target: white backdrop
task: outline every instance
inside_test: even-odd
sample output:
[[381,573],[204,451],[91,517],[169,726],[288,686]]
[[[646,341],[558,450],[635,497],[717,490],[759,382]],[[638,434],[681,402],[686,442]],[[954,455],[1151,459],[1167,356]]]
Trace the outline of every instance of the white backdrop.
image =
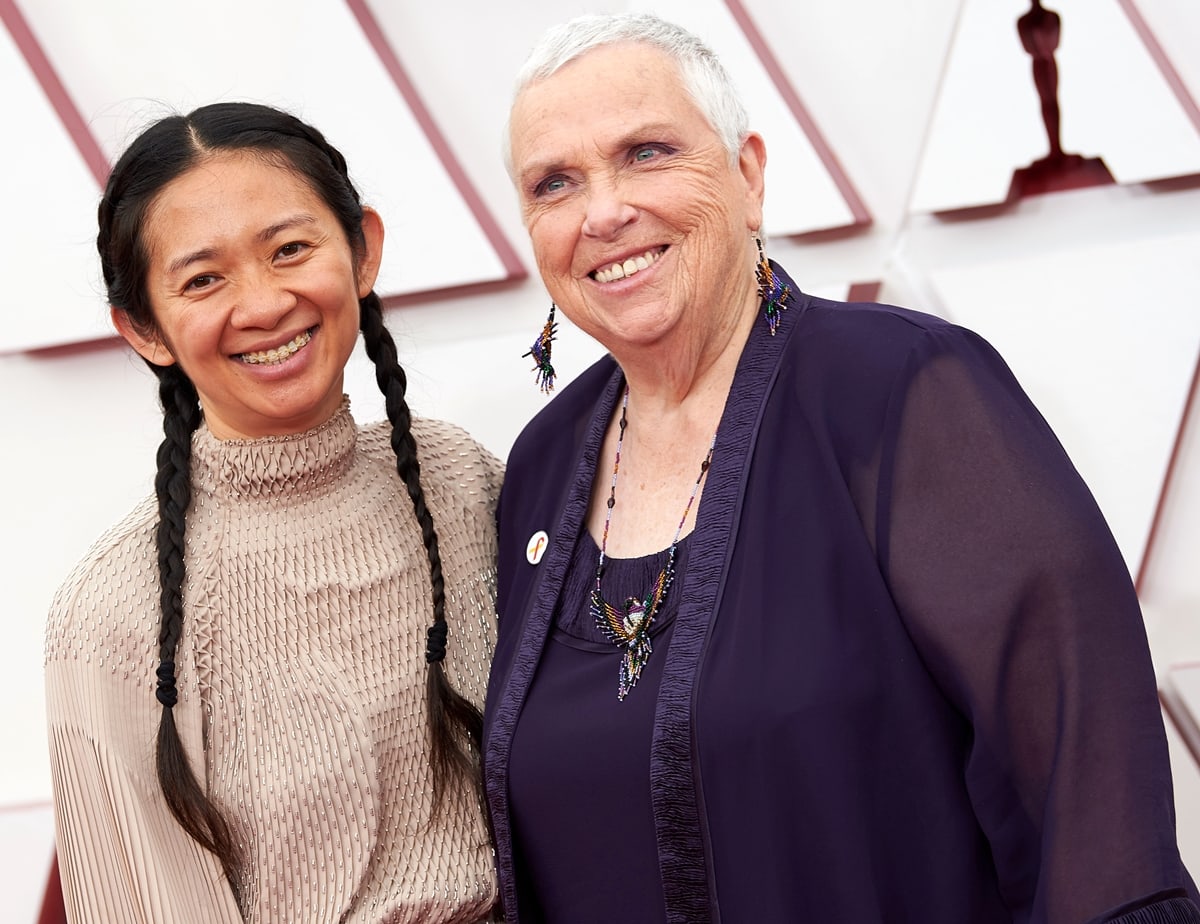
[[[1026,68],[963,85],[951,61],[965,53],[961,37],[970,2],[930,0],[913,5],[881,0],[749,0],[735,4],[704,0],[689,6],[724,23],[734,7],[758,26],[779,73],[814,122],[873,221],[848,233],[774,237],[770,249],[806,289],[841,292],[853,282],[881,281],[883,298],[944,314],[978,330],[999,345],[1092,484],[1139,582],[1157,666],[1200,658],[1200,402],[1195,398],[1200,320],[1200,185],[1189,179],[1113,186],[1038,197],[989,214],[951,220],[922,213],[913,203],[917,187],[933,174],[974,202],[995,171],[968,146],[1025,132],[1036,157],[1044,135]],[[366,193],[386,196],[390,229],[423,237],[453,210],[458,221],[425,256],[404,247],[388,256],[401,269],[455,266],[462,278],[416,281],[412,303],[388,312],[411,382],[414,409],[460,422],[501,456],[542,401],[523,354],[541,327],[547,307],[499,154],[512,74],[543,27],[586,10],[626,8],[630,3],[533,0],[425,3],[373,0],[365,4],[441,135],[445,150],[429,140],[409,105],[349,26],[341,0],[307,0],[304,9],[338,6],[335,33],[279,31],[279,5],[246,0],[217,27],[191,3],[159,2],[144,23],[140,0],[81,5],[80,0],[0,0],[0,80],[13,108],[0,147],[0,194],[7,205],[0,235],[4,329],[60,330],[62,341],[77,340],[81,316],[99,332],[105,311],[90,246],[97,185],[11,31],[19,13],[109,157],[141,119],[202,101],[189,76],[209,66],[171,53],[173,37],[197,34],[232,76],[223,87],[199,81],[214,96],[243,93],[234,65],[261,45],[302,75],[297,103],[339,145],[375,165]],[[19,859],[32,869],[45,867],[26,833],[49,797],[41,692],[42,624],[53,590],[91,542],[149,490],[161,424],[151,377],[127,350],[109,343],[0,354],[0,417],[6,436],[0,467],[4,504],[0,543],[9,631],[0,652],[7,760],[0,762],[0,869]],[[1200,6],[1191,0],[1137,0],[1136,9],[1171,57],[1177,87],[1151,67],[1146,110],[1181,129],[1168,153],[1187,164],[1200,132],[1178,89],[1200,96],[1194,48],[1200,47]],[[842,209],[828,163],[798,150],[806,144],[782,93],[762,125],[769,152],[768,189],[789,189],[790,214]],[[1193,871],[1200,871],[1200,771],[1172,732],[1181,843]],[[583,368],[599,351],[561,317],[555,364],[566,377]],[[367,363],[359,356],[348,382],[360,420],[382,415]],[[965,98],[996,114],[965,140],[945,118],[947,101]],[[1064,14],[1062,74],[1088,33],[1077,3],[1047,2]],[[134,57],[176,75],[181,88],[138,89]],[[1028,4],[1006,0],[1010,23],[970,41],[1017,43],[1014,21]],[[1128,0],[1090,0],[1110,7],[1123,43],[1140,41],[1127,19]],[[256,22],[252,43],[221,44],[218,34]],[[448,151],[462,175],[422,166]],[[750,56],[745,81],[765,80],[771,69]],[[94,81],[111,78],[118,98],[104,98]],[[12,881],[37,895],[37,873]],[[1065,123],[1086,106],[1063,99]],[[341,107],[336,118],[318,119],[319,105]],[[463,205],[475,195],[484,216]]]

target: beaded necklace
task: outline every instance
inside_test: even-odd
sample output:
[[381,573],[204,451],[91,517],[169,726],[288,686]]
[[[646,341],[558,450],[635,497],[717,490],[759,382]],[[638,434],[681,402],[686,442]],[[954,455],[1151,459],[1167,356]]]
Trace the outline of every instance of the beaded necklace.
[[618,677],[618,700],[623,701],[635,685],[652,651],[649,629],[663,602],[674,578],[676,550],[683,527],[711,461],[716,441],[715,433],[669,548],[667,562],[644,598],[628,597],[622,606],[613,606],[603,599],[601,585],[609,528],[613,509],[624,435],[627,428],[628,384],[624,392],[612,478],[601,542],[594,589],[591,594],[590,612],[598,627],[613,644],[624,649]]

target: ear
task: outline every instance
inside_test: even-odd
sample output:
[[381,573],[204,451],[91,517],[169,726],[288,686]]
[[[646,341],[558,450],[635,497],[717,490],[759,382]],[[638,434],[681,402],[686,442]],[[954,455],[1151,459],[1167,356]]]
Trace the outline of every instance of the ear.
[[115,306],[110,308],[110,316],[113,324],[119,333],[139,355],[154,365],[165,366],[173,365],[176,361],[168,348],[158,335],[146,336],[134,327],[125,311]]
[[374,286],[381,265],[384,236],[384,229],[381,217],[374,209],[365,206],[363,210],[362,229],[364,240],[364,249],[357,267],[357,277],[358,294],[360,299],[366,296]]
[[766,150],[764,141],[759,133],[751,132],[744,139],[739,154],[738,168],[746,186],[747,228],[753,232],[762,226],[762,211],[765,189]]

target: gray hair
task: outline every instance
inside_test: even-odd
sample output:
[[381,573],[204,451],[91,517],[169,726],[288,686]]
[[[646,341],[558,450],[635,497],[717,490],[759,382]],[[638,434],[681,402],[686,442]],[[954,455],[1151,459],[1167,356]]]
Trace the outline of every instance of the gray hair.
[[[662,51],[675,62],[685,88],[728,152],[731,163],[736,163],[742,143],[749,132],[749,118],[729,75],[714,52],[696,36],[679,26],[651,14],[638,13],[584,15],[548,29],[535,45],[516,77],[513,101],[530,85],[551,76],[565,65],[597,47],[627,42],[646,45]],[[512,175],[510,132],[506,130],[503,139],[505,164]]]

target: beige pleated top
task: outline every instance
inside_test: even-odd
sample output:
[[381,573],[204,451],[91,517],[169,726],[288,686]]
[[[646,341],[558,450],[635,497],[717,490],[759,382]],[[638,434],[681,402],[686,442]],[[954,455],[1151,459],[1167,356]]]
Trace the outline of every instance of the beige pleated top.
[[[186,835],[166,806],[154,769],[155,739],[161,710],[154,693],[159,618],[155,502],[149,498],[95,545],[59,591],[49,619],[46,643],[47,705],[59,856],[69,918],[89,922],[467,922],[486,919],[495,899],[493,857],[479,807],[468,790],[452,791],[444,812],[431,824],[431,786],[425,694],[425,637],[432,615],[428,562],[411,502],[396,472],[387,423],[357,428],[346,404],[328,424],[296,437],[221,442],[202,427],[193,440],[193,501],[188,515],[184,631],[176,658],[179,696],[174,716],[194,768],[225,815],[241,851],[239,908],[215,858]],[[500,463],[460,430],[442,422],[416,420],[421,479],[438,534],[446,582],[447,672],[455,688],[481,707],[494,640],[495,504],[502,476]]]

